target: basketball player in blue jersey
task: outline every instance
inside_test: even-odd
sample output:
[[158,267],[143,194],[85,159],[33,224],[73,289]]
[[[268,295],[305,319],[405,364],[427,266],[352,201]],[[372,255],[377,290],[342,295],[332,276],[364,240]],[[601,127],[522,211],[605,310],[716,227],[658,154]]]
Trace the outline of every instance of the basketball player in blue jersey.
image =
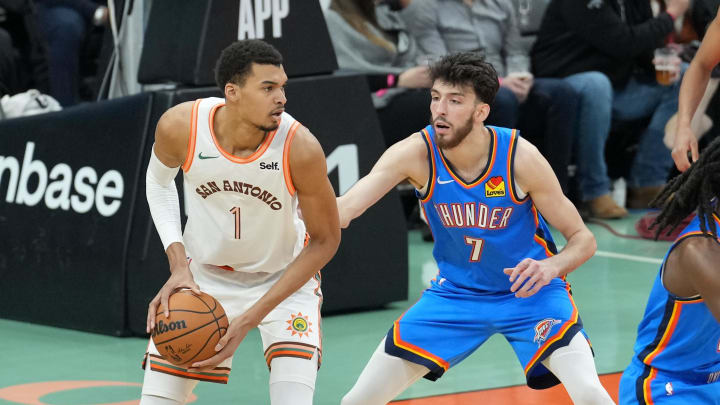
[[670,231],[695,210],[698,214],[681,233],[666,254],[652,288],[643,318],[639,326],[632,361],[623,374],[620,384],[620,404],[720,404],[720,239],[717,232],[720,227],[718,196],[720,198],[720,139],[715,139],[686,171],[671,182],[651,204],[663,208],[655,222],[658,236],[661,231]]
[[[282,66],[282,56],[270,45],[259,40],[237,41],[223,51],[216,66],[216,81],[226,97],[202,99],[172,107],[159,120],[146,180],[147,197],[153,219],[167,253],[171,275],[148,307],[147,331],[154,329],[157,307],[162,304],[168,317],[168,298],[173,291],[183,288],[207,292],[222,304],[231,323],[215,349],[218,353],[208,360],[180,366],[172,364],[162,357],[150,339],[143,366],[145,370],[141,405],[176,405],[185,403],[198,381],[227,383],[233,354],[250,329],[258,326],[270,375],[270,402],[274,405],[311,405],[321,356],[320,307],[322,300],[319,271],[336,252],[340,238],[335,194],[328,179],[324,152],[315,137],[295,119],[284,111],[286,75]],[[179,197],[173,180],[182,167],[188,220],[183,234],[180,227]],[[299,218],[299,207],[303,213],[304,221]]]
[[[515,130],[483,126],[498,88],[497,74],[491,66],[475,53],[459,53],[446,56],[430,68],[433,80],[430,105],[432,124],[389,148],[369,173],[338,200],[341,226],[345,227],[398,183],[407,180],[415,187],[435,240],[433,254],[440,272],[417,303],[395,322],[372,356],[355,385],[342,401],[343,405],[385,405],[422,376],[433,381],[468,356],[496,332],[504,335],[513,348],[524,369],[528,386],[537,389],[548,388],[562,382],[575,404],[613,404],[598,378],[592,352],[575,305],[564,277],[591,257],[596,247],[594,236],[585,226],[575,208],[564,195],[550,165],[531,144],[519,137]],[[562,252],[557,252],[544,217],[566,237],[567,243]]]

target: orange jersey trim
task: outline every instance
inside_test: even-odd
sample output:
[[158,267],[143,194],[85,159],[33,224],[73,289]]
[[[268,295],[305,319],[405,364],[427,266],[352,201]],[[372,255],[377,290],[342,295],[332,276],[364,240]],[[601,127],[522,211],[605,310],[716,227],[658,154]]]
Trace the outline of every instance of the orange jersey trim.
[[295,134],[297,129],[302,125],[297,121],[292,124],[289,130],[284,144],[283,153],[283,172],[287,188],[291,196],[295,196],[296,190],[292,180],[290,167],[289,162],[289,156],[290,146]]
[[526,375],[532,368],[538,360],[551,345],[557,341],[563,338],[566,333],[571,327],[577,323],[579,315],[578,311],[572,296],[569,290],[569,284],[566,288],[570,301],[573,307],[573,311],[570,320],[566,321],[557,333],[546,341],[540,349],[535,354],[525,368],[524,371]]
[[430,166],[431,164],[429,175],[430,173],[430,178],[428,184],[428,189],[425,198],[419,200],[423,203],[428,202],[431,198],[434,191],[436,171],[435,162],[435,149],[429,135],[427,129],[422,129],[421,133],[426,139],[427,145],[430,152]]
[[516,195],[514,183],[514,174],[512,165],[513,161],[513,155],[516,149],[517,130],[512,128],[510,143],[508,151],[507,161],[508,184],[510,199],[516,204],[520,205],[526,203],[529,199],[527,195],[522,201],[515,198]]
[[[549,250],[548,246],[547,241],[542,238],[536,234],[535,233],[534,238],[535,242],[542,246],[544,248],[545,252],[548,257],[554,256],[554,254]],[[534,204],[531,207],[534,217],[536,228],[539,227],[539,218],[537,209]]]
[[402,317],[395,321],[394,325],[393,336],[393,340],[395,345],[404,349],[419,356],[431,361],[441,367],[446,371],[449,369],[449,363],[444,360],[443,359],[432,354],[423,349],[401,339],[399,328],[399,322]]
[[458,184],[467,189],[473,188],[482,182],[485,181],[491,172],[494,165],[498,147],[497,144],[497,134],[492,128],[488,128],[492,134],[492,151],[489,157],[489,163],[486,168],[482,176],[471,184],[466,183],[455,174],[445,159],[441,152],[440,155],[442,161],[449,174],[453,177]]
[[650,366],[654,358],[666,348],[669,341],[675,329],[682,310],[682,305],[685,303],[683,302],[674,301],[672,313],[666,329],[657,347],[651,352],[643,359],[643,363]]
[[646,405],[654,405],[654,402],[652,398],[652,394],[651,385],[652,381],[656,378],[657,374],[657,369],[651,367],[651,370],[648,376],[643,382],[643,395]]
[[229,153],[222,148],[218,142],[214,130],[214,116],[216,112],[220,107],[225,106],[224,102],[213,107],[209,116],[209,127],[212,140],[218,150],[224,157],[233,162],[241,164],[253,162],[263,155],[263,153],[267,150],[273,139],[277,131],[277,129],[267,134],[263,142],[253,154],[245,158],[240,158]]
[[194,154],[196,145],[197,121],[198,109],[200,103],[203,99],[199,99],[194,102],[191,115],[191,123],[187,149],[187,154],[182,169],[185,172],[189,171],[194,158]]

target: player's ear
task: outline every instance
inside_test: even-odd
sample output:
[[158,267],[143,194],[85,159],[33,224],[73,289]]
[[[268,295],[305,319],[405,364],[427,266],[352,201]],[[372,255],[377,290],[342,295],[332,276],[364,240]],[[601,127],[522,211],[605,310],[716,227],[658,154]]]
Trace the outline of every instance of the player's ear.
[[476,120],[480,122],[484,122],[487,118],[490,112],[490,105],[486,103],[480,102],[476,105],[474,116]]
[[236,101],[240,98],[239,90],[238,86],[232,83],[226,83],[224,88],[225,98],[228,100],[232,101]]

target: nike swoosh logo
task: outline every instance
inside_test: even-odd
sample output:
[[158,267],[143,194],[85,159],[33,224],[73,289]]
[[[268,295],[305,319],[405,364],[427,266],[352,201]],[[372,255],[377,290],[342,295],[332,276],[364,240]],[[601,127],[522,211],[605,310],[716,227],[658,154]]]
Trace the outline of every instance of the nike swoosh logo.
[[445,181],[441,180],[439,176],[438,175],[437,182],[440,184],[446,184],[454,182],[454,180],[450,179],[452,180],[447,180]]
[[220,156],[204,156],[203,157],[202,152],[198,155],[199,159],[210,159],[217,158]]

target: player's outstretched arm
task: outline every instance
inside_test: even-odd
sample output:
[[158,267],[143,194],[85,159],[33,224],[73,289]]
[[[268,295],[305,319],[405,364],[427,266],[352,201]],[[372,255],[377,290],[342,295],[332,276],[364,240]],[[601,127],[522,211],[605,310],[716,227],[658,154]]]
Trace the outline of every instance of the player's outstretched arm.
[[597,248],[594,236],[585,225],[576,209],[563,193],[554,172],[546,160],[532,144],[521,138],[518,141],[515,163],[515,181],[532,199],[536,207],[548,223],[560,231],[567,240],[566,246],[559,254],[540,261],[525,259],[514,268],[505,270],[513,283],[511,290],[519,297],[528,297],[534,294],[541,288],[549,283],[553,278],[563,276],[573,271],[592,256]]
[[317,139],[304,127],[300,127],[293,138],[290,149],[290,168],[292,181],[297,193],[299,204],[309,237],[309,242],[276,283],[252,307],[232,321],[225,336],[220,340],[216,348],[218,352],[215,356],[207,360],[193,364],[193,368],[210,369],[232,355],[249,330],[258,325],[271,310],[300,288],[328,262],[336,252],[340,241],[340,231],[334,191],[327,176],[325,156]]
[[672,156],[678,169],[685,172],[691,165],[687,155],[690,150],[693,163],[698,159],[698,148],[697,135],[691,131],[691,122],[705,92],[712,70],[720,61],[720,10],[710,25],[703,40],[702,44],[684,75],[679,96],[677,132],[673,145]]
[[386,194],[390,190],[404,180],[408,180],[418,189],[422,188],[427,181],[428,167],[426,145],[418,132],[393,145],[385,151],[368,174],[351,187],[345,194],[337,199],[341,227],[346,228],[352,220],[359,216]]
[[154,223],[166,250],[171,274],[168,280],[149,304],[146,329],[148,333],[154,328],[156,311],[160,303],[166,310],[165,316],[169,316],[168,307],[168,298],[178,288],[189,288],[198,293],[199,289],[190,272],[182,239],[179,199],[174,180],[180,167],[186,158],[192,108],[192,102],[181,104],[170,109],[160,118],[156,129],[155,142],[146,174],[146,195]]

